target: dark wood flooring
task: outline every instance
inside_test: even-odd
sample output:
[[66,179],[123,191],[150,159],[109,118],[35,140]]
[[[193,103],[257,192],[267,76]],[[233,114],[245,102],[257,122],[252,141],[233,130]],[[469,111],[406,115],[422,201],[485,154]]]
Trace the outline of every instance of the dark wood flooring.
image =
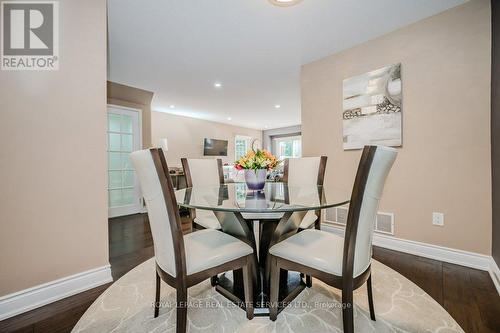
[[[390,250],[375,247],[373,253],[375,259],[394,269],[415,283],[431,296],[449,312],[467,333],[500,333],[500,298],[487,272],[472,269]],[[90,305],[109,285],[109,284],[79,294],[0,322],[0,332],[48,332],[52,333],[69,332]],[[146,215],[133,215],[109,220],[109,239],[110,261],[113,276],[116,280],[134,267],[153,256],[153,247],[151,233]],[[189,232],[189,222],[184,218],[186,231]]]

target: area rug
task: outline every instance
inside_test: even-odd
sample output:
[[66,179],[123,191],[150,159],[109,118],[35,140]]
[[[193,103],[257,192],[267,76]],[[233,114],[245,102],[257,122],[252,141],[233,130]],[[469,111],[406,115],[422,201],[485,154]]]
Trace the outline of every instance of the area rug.
[[[207,280],[189,289],[188,332],[324,332],[342,332],[341,292],[317,280],[313,280],[313,287],[302,292],[291,305],[282,311],[275,322],[270,321],[268,317],[256,317],[250,321],[246,319],[244,311],[235,306],[215,291]],[[365,285],[358,289],[354,294],[355,332],[434,332],[438,333],[463,332],[461,328],[443,308],[415,284],[381,263],[374,261],[372,265],[372,274],[375,310],[377,318],[375,322],[370,319]],[[135,268],[111,285],[90,307],[75,326],[72,332],[175,332],[176,311],[175,306],[175,290],[162,282],[161,306],[159,318],[153,318],[154,285],[155,281],[154,259],[150,259]]]

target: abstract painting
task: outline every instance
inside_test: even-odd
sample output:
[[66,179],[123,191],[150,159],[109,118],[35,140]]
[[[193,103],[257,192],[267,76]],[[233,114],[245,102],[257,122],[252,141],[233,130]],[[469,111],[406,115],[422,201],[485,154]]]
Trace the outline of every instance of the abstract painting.
[[361,75],[343,80],[343,150],[359,149],[368,144],[374,144],[388,146],[402,146],[402,94],[401,63],[374,70]]

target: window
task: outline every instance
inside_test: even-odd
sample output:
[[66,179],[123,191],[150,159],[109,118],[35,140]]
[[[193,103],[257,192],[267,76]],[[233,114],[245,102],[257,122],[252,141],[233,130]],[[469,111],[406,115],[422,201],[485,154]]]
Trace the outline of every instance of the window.
[[250,137],[238,135],[235,138],[235,160],[238,160],[248,152],[251,148],[250,145],[251,147],[252,138]]
[[273,145],[273,153],[281,160],[288,158],[297,158],[302,156],[301,141],[301,136],[300,135],[296,136],[292,136],[274,138],[272,139]]

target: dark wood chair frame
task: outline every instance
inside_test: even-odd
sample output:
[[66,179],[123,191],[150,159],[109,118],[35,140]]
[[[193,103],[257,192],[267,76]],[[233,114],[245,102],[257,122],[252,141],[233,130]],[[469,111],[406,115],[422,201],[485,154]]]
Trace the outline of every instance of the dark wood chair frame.
[[150,150],[162,189],[172,234],[175,259],[176,277],[172,276],[166,272],[156,263],[156,286],[154,310],[154,318],[158,317],[160,305],[160,288],[162,280],[172,287],[176,289],[177,293],[176,306],[177,304],[177,314],[176,333],[186,332],[187,318],[187,289],[199,283],[220,273],[232,270],[243,270],[245,302],[239,305],[246,310],[246,315],[248,319],[252,319],[254,315],[253,304],[253,286],[251,282],[252,276],[248,265],[253,259],[253,254],[230,261],[218,266],[189,275],[187,274],[186,261],[186,256],[180,217],[171,179],[168,172],[168,166],[161,148],[152,148]]
[[[317,186],[323,186],[327,162],[327,156],[321,156],[320,161],[318,172],[317,181]],[[284,173],[282,181],[285,183],[288,183],[289,169],[289,159],[285,159],[284,164]],[[317,219],[314,223],[314,228],[320,231],[321,219],[321,211],[316,209],[315,214],[317,217]],[[312,287],[312,279],[310,275],[305,275],[306,281],[306,285],[308,288]],[[305,229],[298,228],[298,232],[299,232]],[[301,273],[301,277],[303,278],[303,273]]]
[[342,290],[343,327],[345,333],[354,333],[353,300],[353,291],[360,287],[366,282],[367,286],[370,315],[371,319],[376,321],[372,294],[371,273],[371,265],[363,273],[356,277],[353,277],[356,240],[359,219],[366,185],[377,146],[367,146],[363,151],[356,176],[351,197],[345,234],[343,256],[342,276],[331,274],[269,254],[271,263],[270,311],[270,319],[274,321],[277,319],[278,312],[284,308],[278,305],[279,281],[280,272],[282,269],[303,272],[309,276],[315,277],[331,286]]

